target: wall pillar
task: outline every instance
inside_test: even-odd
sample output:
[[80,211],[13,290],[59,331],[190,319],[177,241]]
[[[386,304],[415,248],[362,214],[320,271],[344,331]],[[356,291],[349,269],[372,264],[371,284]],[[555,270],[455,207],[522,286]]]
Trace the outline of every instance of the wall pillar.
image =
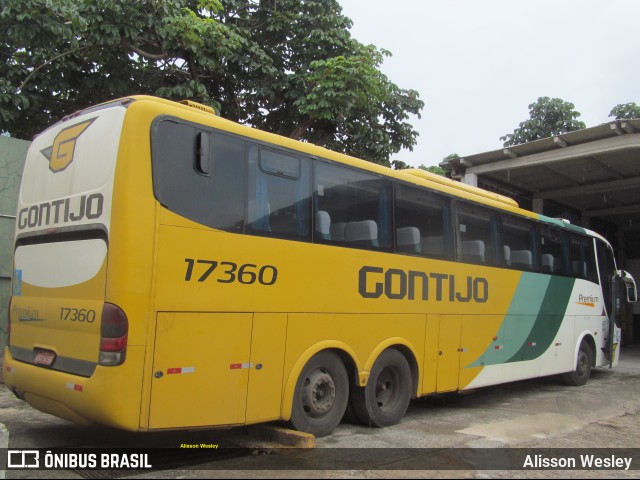
[[532,210],[536,213],[540,214],[544,214],[543,207],[544,209],[544,201],[545,200],[541,199],[534,198],[532,202]]
[[477,174],[469,173],[465,173],[464,178],[463,176],[462,182],[468,185],[475,186],[473,187],[478,187],[478,178]]

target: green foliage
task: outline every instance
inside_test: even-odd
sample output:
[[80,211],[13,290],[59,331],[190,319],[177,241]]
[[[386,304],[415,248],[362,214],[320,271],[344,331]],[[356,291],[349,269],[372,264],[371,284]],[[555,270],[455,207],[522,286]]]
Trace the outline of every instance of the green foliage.
[[443,161],[450,162],[448,161],[456,160],[460,159],[460,156],[456,153],[452,153],[443,158]]
[[0,129],[26,139],[68,113],[102,101],[133,94],[151,94],[173,99],[189,98],[212,106],[227,118],[387,165],[392,153],[415,146],[417,133],[408,122],[409,115],[418,115],[424,105],[416,91],[401,89],[379,71],[387,51],[361,44],[350,36],[351,21],[343,15],[336,0],[51,0],[4,0],[0,7],[0,61]]
[[422,164],[418,168],[438,175],[446,177],[446,172],[442,167],[438,166],[430,166],[428,167]]
[[[417,168],[442,176],[446,176],[446,171],[439,166],[430,166],[428,167],[422,164]],[[412,166],[402,161],[398,160],[393,160],[391,163],[392,168],[395,170],[401,170],[413,168]]]
[[395,170],[402,170],[412,168],[412,166],[400,160],[395,160],[391,161],[391,168]]
[[639,106],[633,102],[628,103],[616,105],[610,112],[609,117],[614,117],[615,120],[622,119],[629,119],[640,118],[640,106]]
[[537,101],[529,105],[530,119],[520,123],[518,128],[514,130],[513,134],[507,134],[499,139],[504,142],[504,147],[516,145],[540,139],[554,136],[571,131],[582,129],[586,127],[585,123],[576,119],[581,115],[574,108],[574,104],[562,100],[558,98],[540,97]]

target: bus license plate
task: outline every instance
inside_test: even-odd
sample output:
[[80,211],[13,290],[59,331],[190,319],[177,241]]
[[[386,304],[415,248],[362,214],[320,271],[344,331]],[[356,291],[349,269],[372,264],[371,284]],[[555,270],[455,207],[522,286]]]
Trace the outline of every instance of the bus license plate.
[[48,350],[41,350],[36,352],[34,359],[34,364],[46,366],[51,366],[56,358],[56,353],[52,351]]

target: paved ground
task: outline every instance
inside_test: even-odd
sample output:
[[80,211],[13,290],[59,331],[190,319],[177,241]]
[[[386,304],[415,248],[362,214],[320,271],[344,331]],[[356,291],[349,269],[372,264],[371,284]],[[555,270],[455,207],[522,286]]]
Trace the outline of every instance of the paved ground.
[[237,431],[170,432],[147,434],[130,434],[97,427],[79,427],[36,411],[16,399],[4,388],[0,387],[0,420],[9,430],[9,448],[158,446],[179,448],[182,443],[215,443],[225,446],[237,445],[239,441],[253,448],[236,457],[224,459],[217,454],[199,457],[185,465],[168,463],[163,471],[132,475],[133,472],[91,472],[90,476],[80,471],[7,471],[7,478],[136,478],[286,477],[361,478],[377,477],[394,478],[511,478],[515,477],[638,478],[638,470],[578,471],[523,471],[475,470],[473,457],[465,469],[415,470],[423,467],[426,453],[452,458],[459,454],[502,455],[509,452],[526,452],[541,448],[578,448],[587,453],[599,448],[634,448],[634,466],[640,469],[640,348],[625,348],[619,367],[613,370],[601,369],[595,371],[585,387],[567,387],[554,377],[487,388],[461,395],[452,395],[413,401],[402,423],[393,427],[377,429],[343,423],[331,436],[319,439],[315,450],[274,450]]

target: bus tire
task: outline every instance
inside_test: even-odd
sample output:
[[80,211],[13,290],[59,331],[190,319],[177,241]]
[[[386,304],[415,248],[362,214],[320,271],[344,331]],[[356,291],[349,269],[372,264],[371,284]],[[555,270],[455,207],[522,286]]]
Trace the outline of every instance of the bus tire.
[[344,416],[349,396],[349,382],[345,366],[338,355],[330,351],[323,351],[312,357],[302,370],[295,387],[291,418],[291,423],[296,430],[310,433],[318,437],[329,435],[337,426]]
[[575,386],[581,386],[586,384],[590,376],[591,371],[593,354],[589,345],[584,340],[581,342],[577,357],[576,366],[574,370],[563,375],[563,379],[568,385]]
[[402,353],[394,349],[388,349],[381,354],[373,365],[367,385],[362,388],[355,388],[353,392],[352,407],[359,421],[365,425],[377,427],[384,427],[396,424],[400,421],[406,412],[411,397],[412,381],[411,371],[408,362]]

